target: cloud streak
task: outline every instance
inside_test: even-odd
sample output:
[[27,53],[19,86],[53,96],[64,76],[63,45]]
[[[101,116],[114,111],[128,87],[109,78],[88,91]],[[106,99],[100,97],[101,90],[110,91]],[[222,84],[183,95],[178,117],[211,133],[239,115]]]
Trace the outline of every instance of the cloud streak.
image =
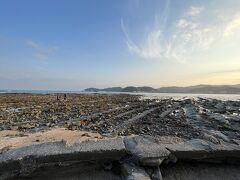
[[[161,18],[161,21],[155,22],[155,26],[150,30],[140,43],[135,43],[127,32],[123,20],[121,20],[121,24],[122,30],[125,36],[125,39],[129,52],[138,56],[145,59],[152,59],[165,60],[163,59],[175,60],[181,62],[185,62],[194,57],[198,54],[202,54],[212,50],[216,50],[217,45],[226,43],[226,41],[230,41],[229,36],[234,37],[230,40],[236,42],[240,33],[240,15],[232,14],[229,15],[228,21],[221,21],[215,18],[216,14],[212,17],[213,21],[209,23],[203,20],[206,15],[212,14],[202,6],[198,7],[194,6],[190,6],[187,11],[174,22],[169,25],[169,27],[165,27],[169,12],[169,7],[170,1],[168,1],[165,7],[164,12],[160,18],[156,18],[155,21]],[[171,33],[165,33],[171,28]]]
[[39,60],[44,61],[48,60],[50,55],[59,49],[57,48],[59,47],[53,46],[46,46],[36,42],[32,40],[26,40],[26,44],[31,48],[34,49],[35,53],[34,56]]
[[202,12],[204,9],[204,7],[202,6],[199,7],[195,6],[191,6],[187,12],[187,15],[190,16],[198,16],[201,12],[202,14]]
[[134,53],[146,59],[155,59],[160,58],[163,56],[163,52],[168,50],[164,48],[168,46],[164,41],[162,32],[164,31],[168,19],[168,15],[170,6],[170,0],[167,0],[163,13],[161,17],[157,16],[156,15],[155,21],[155,25],[154,30],[150,32],[147,36],[146,41],[141,44],[137,45],[130,37],[126,30],[126,28],[124,24],[123,19],[121,19],[121,27],[124,34],[126,38],[126,41],[125,41],[130,52]]

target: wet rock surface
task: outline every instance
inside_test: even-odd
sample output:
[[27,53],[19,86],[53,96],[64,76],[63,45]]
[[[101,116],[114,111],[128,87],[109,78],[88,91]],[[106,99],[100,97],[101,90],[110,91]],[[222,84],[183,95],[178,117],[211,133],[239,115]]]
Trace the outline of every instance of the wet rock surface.
[[209,140],[214,143],[229,142],[238,143],[236,140],[240,139],[240,101],[224,101],[213,99],[196,98],[188,99],[181,99],[175,100],[170,98],[166,99],[141,99],[140,96],[123,94],[67,94],[66,98],[63,94],[0,94],[0,130],[16,130],[22,132],[33,132],[44,131],[48,129],[62,127],[71,130],[82,130],[99,133],[104,136],[111,137],[119,135],[125,136],[134,134],[139,135],[162,136],[174,136],[187,139],[197,138]]

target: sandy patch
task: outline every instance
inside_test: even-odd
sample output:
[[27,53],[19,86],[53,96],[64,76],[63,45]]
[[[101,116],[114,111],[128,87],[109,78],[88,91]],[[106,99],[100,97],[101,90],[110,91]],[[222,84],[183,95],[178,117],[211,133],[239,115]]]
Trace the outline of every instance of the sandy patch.
[[48,131],[29,134],[20,133],[16,131],[1,131],[0,134],[0,153],[11,149],[17,148],[34,144],[37,144],[45,142],[59,141],[64,140],[69,146],[75,143],[78,143],[89,140],[95,140],[102,139],[102,138],[101,134],[82,131],[73,131],[67,130],[63,128],[59,128],[57,129],[53,129]]

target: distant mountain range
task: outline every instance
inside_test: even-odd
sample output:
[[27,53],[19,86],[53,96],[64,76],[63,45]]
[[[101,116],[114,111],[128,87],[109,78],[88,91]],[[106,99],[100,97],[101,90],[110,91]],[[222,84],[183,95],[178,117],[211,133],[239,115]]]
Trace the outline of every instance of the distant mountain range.
[[236,85],[198,85],[194,86],[180,87],[174,86],[168,87],[154,88],[146,86],[138,87],[132,86],[128,86],[124,88],[120,87],[113,87],[100,89],[96,88],[88,88],[83,91],[88,92],[134,92],[138,92],[157,93],[184,93],[203,94],[240,94],[240,84]]

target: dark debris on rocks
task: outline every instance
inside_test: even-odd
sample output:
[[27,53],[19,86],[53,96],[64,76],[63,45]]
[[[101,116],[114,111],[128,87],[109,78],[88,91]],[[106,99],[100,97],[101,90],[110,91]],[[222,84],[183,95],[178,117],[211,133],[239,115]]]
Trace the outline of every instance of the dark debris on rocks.
[[71,130],[82,130],[101,133],[101,135],[110,137],[117,136],[137,135],[162,136],[174,136],[186,139],[200,138],[208,140],[214,143],[228,142],[237,143],[240,138],[240,101],[223,101],[215,99],[199,98],[185,99],[174,99],[170,98],[164,99],[142,99],[139,95],[117,94],[67,94],[66,97],[62,94],[0,94],[0,130],[13,130],[31,132],[43,131],[52,128],[65,128]]

